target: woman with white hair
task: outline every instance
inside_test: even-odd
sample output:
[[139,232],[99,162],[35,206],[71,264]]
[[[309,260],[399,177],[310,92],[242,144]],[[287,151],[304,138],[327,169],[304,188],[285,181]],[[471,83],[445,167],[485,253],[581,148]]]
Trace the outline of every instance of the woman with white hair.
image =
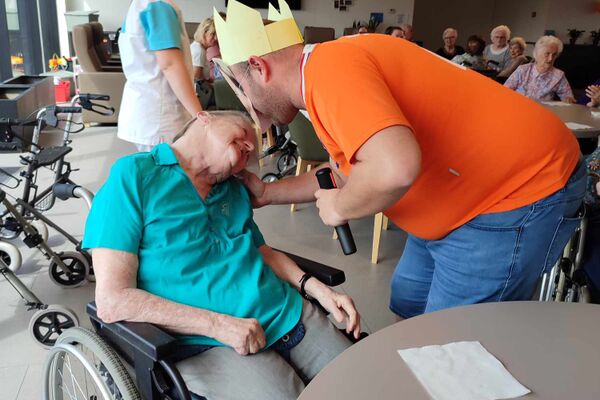
[[569,103],[576,103],[570,86],[565,76],[564,72],[554,67],[554,63],[563,50],[563,43],[557,38],[553,36],[542,36],[536,43],[533,53],[534,57],[534,62],[520,66],[516,70],[505,83],[506,86],[530,98],[540,101],[550,101],[557,97],[562,101]]
[[522,37],[515,37],[510,40],[509,44],[509,48],[510,60],[507,66],[503,70],[498,73],[497,78],[507,78],[521,65],[530,61],[524,54],[527,45],[525,41]]
[[443,35],[444,46],[439,48],[435,53],[440,56],[449,60],[452,60],[455,56],[464,54],[465,52],[464,48],[456,45],[456,41],[458,37],[458,33],[456,29],[452,28],[448,28],[444,30]]
[[510,60],[510,55],[508,41],[510,40],[511,32],[507,25],[501,25],[494,28],[491,32],[491,39],[492,43],[485,48],[483,55],[489,69],[501,71],[506,67]]

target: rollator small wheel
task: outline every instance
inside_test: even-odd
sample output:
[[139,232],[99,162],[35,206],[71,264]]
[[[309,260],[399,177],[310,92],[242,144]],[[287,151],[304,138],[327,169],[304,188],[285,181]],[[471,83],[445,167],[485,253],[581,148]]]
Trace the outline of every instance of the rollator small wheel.
[[68,288],[73,288],[78,287],[86,283],[89,272],[89,264],[87,258],[79,252],[63,252],[57,254],[61,261],[73,271],[70,273],[62,270],[58,264],[52,260],[49,267],[49,271],[50,279],[55,283],[60,286]]
[[58,305],[49,305],[46,309],[40,310],[35,313],[30,321],[29,327],[29,331],[34,340],[43,347],[47,349],[51,348],[64,330],[74,327],[79,326],[79,321],[75,313],[71,310],[65,307]]
[[277,164],[277,168],[280,173],[290,168],[296,167],[297,163],[297,159],[295,155],[285,153],[287,154],[282,154],[278,159]]
[[18,248],[11,243],[0,241],[0,258],[8,267],[11,271],[15,273],[19,270],[22,265],[22,257],[21,253]]
[[274,182],[278,180],[279,180],[279,176],[276,174],[272,173],[268,173],[264,175],[263,176],[261,179],[263,182],[268,183]]
[[47,226],[43,221],[39,220],[31,220],[33,221],[29,221],[30,225],[39,233],[42,238],[43,242],[48,242],[49,234]]

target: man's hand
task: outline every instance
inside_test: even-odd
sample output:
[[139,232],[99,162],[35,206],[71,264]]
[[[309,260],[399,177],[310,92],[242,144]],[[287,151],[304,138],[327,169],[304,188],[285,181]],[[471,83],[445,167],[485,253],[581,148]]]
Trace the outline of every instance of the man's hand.
[[266,183],[259,179],[255,174],[250,172],[246,170],[242,170],[242,171],[234,176],[241,181],[248,190],[251,198],[252,206],[255,208],[259,208],[266,205],[270,204],[270,200],[266,196]]
[[334,227],[345,224],[347,221],[340,216],[335,207],[336,205],[337,197],[340,193],[340,189],[328,189],[330,190],[320,189],[315,192],[316,204],[319,210],[319,214],[322,220],[326,225]]
[[592,107],[596,107],[596,106],[600,105],[600,86],[596,85],[590,85],[586,90],[586,94],[591,100],[587,105],[587,106]]
[[308,288],[307,292],[313,296],[321,305],[326,310],[330,313],[338,323],[346,322],[346,333],[352,333],[357,340],[360,336],[361,331],[360,316],[352,300],[349,296],[337,292],[328,287],[323,284],[318,285],[318,282],[315,277],[307,281],[307,287],[309,282],[315,284],[314,294],[310,292],[314,292]]
[[259,322],[255,319],[238,318],[222,314],[218,314],[214,323],[214,327],[215,333],[212,337],[220,342],[232,347],[239,355],[246,355],[256,353],[266,346],[266,341],[265,334]]

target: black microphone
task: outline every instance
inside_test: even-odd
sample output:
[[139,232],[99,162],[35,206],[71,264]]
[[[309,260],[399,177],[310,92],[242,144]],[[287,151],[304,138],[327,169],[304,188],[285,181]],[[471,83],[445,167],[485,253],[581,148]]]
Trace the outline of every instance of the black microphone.
[[[353,236],[348,223],[345,224],[335,227],[339,242],[345,255],[350,255],[357,251]],[[316,176],[321,189],[331,189],[336,188],[331,169],[329,168],[323,168],[316,172]]]

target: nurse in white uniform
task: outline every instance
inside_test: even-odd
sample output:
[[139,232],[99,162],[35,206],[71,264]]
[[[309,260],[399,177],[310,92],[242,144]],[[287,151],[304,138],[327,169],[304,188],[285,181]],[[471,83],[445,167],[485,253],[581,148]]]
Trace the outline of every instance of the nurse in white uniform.
[[193,73],[189,41],[180,9],[172,0],[133,0],[131,4],[119,38],[119,44],[123,69],[127,80],[124,90],[118,125],[118,138],[134,143],[139,151],[150,151],[156,144],[169,143],[190,117],[197,114],[202,108],[195,92],[192,79]]

